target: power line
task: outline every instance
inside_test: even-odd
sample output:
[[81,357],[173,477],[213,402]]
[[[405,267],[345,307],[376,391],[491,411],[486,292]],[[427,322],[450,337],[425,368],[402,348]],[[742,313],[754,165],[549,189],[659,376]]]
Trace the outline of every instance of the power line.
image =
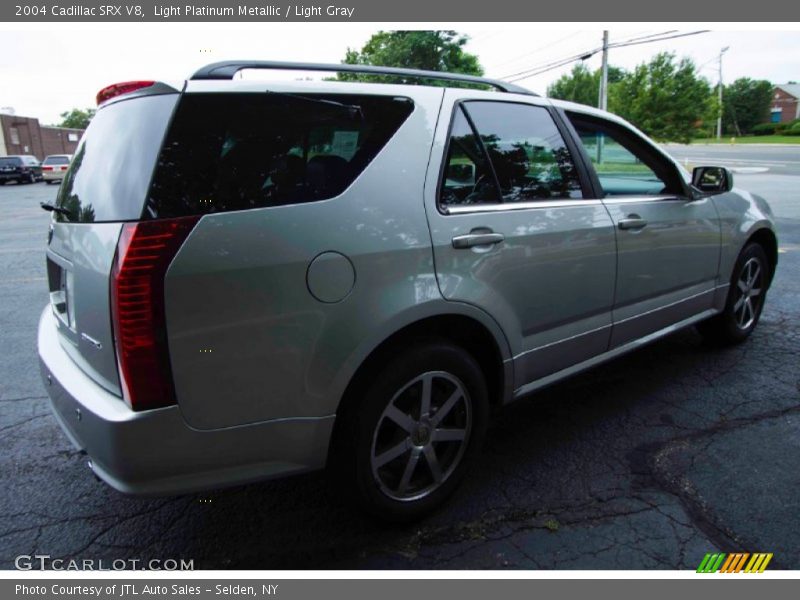
[[[531,71],[554,65],[563,66],[563,63],[568,63],[578,59],[585,60],[600,51],[603,47],[599,47],[590,50],[586,50],[577,54],[564,56],[549,62],[543,61],[539,63],[535,63],[520,72],[500,77],[500,79],[507,79],[525,74]],[[671,31],[662,32],[639,37],[630,38],[622,41],[615,42],[615,44],[620,44],[639,40],[656,36],[661,36],[675,32],[677,30],[669,30]]]
[[[579,60],[587,60],[602,50],[602,47],[597,47],[583,53],[559,60],[540,66],[527,69],[505,77],[511,83],[516,82],[536,76]],[[707,33],[710,30],[701,30],[697,31],[671,35],[653,34],[656,35],[662,35],[662,37],[656,37],[646,36],[651,39],[633,40],[609,44],[608,48],[619,48],[644,44]]]
[[642,44],[655,42],[701,34],[710,32],[710,30],[699,30],[697,31],[684,33],[662,37],[655,39],[646,40],[626,43],[610,44],[609,47],[624,47],[638,45]]
[[547,48],[550,48],[560,44],[584,32],[582,31],[578,31],[559,39],[554,42],[545,44],[535,49],[520,55],[514,57],[500,63],[491,66],[492,70],[493,69],[512,63],[518,60],[535,54]]

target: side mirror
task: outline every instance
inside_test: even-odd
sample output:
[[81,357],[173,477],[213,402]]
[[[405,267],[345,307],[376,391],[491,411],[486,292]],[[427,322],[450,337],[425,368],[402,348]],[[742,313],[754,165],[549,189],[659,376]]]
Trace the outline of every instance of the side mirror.
[[731,191],[733,187],[733,175],[727,168],[716,166],[702,166],[693,168],[692,179],[692,185],[696,188],[704,192],[711,194],[718,194]]

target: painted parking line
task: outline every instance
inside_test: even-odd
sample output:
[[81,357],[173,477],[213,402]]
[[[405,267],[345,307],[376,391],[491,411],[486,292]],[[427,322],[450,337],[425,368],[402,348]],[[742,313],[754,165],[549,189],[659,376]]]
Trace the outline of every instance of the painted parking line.
[[769,171],[769,167],[731,167],[731,172],[739,174],[753,174],[764,173]]
[[746,163],[767,164],[771,166],[800,165],[800,161],[775,160],[770,158],[766,159],[747,159],[727,157],[720,157],[700,155],[682,155],[681,160],[687,159],[692,160],[715,161],[733,163]]

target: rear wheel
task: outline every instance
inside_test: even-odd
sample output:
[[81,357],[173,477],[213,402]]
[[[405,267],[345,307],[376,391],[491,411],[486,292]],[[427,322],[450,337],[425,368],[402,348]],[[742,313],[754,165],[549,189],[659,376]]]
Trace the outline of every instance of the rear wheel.
[[745,247],[738,258],[730,285],[725,307],[722,313],[700,324],[697,329],[710,341],[725,344],[737,344],[747,339],[757,325],[762,311],[770,278],[770,265],[763,247],[755,242]]
[[481,368],[472,356],[461,348],[444,341],[429,341],[407,347],[402,354],[384,364],[360,399],[353,399],[339,417],[332,450],[330,474],[339,491],[376,517],[392,521],[409,521],[422,517],[440,505],[456,488],[474,457],[484,437],[488,415],[488,392]]

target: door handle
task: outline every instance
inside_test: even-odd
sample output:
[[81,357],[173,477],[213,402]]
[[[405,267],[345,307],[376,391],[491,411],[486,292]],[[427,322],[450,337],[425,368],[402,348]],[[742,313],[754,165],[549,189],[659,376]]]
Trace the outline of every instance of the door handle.
[[632,214],[621,220],[617,223],[620,230],[638,230],[643,228],[647,225],[647,221],[639,216],[640,215]]
[[452,238],[452,246],[456,249],[465,249],[477,246],[483,246],[496,244],[504,241],[504,234],[489,231],[487,232],[473,233],[457,236]]

